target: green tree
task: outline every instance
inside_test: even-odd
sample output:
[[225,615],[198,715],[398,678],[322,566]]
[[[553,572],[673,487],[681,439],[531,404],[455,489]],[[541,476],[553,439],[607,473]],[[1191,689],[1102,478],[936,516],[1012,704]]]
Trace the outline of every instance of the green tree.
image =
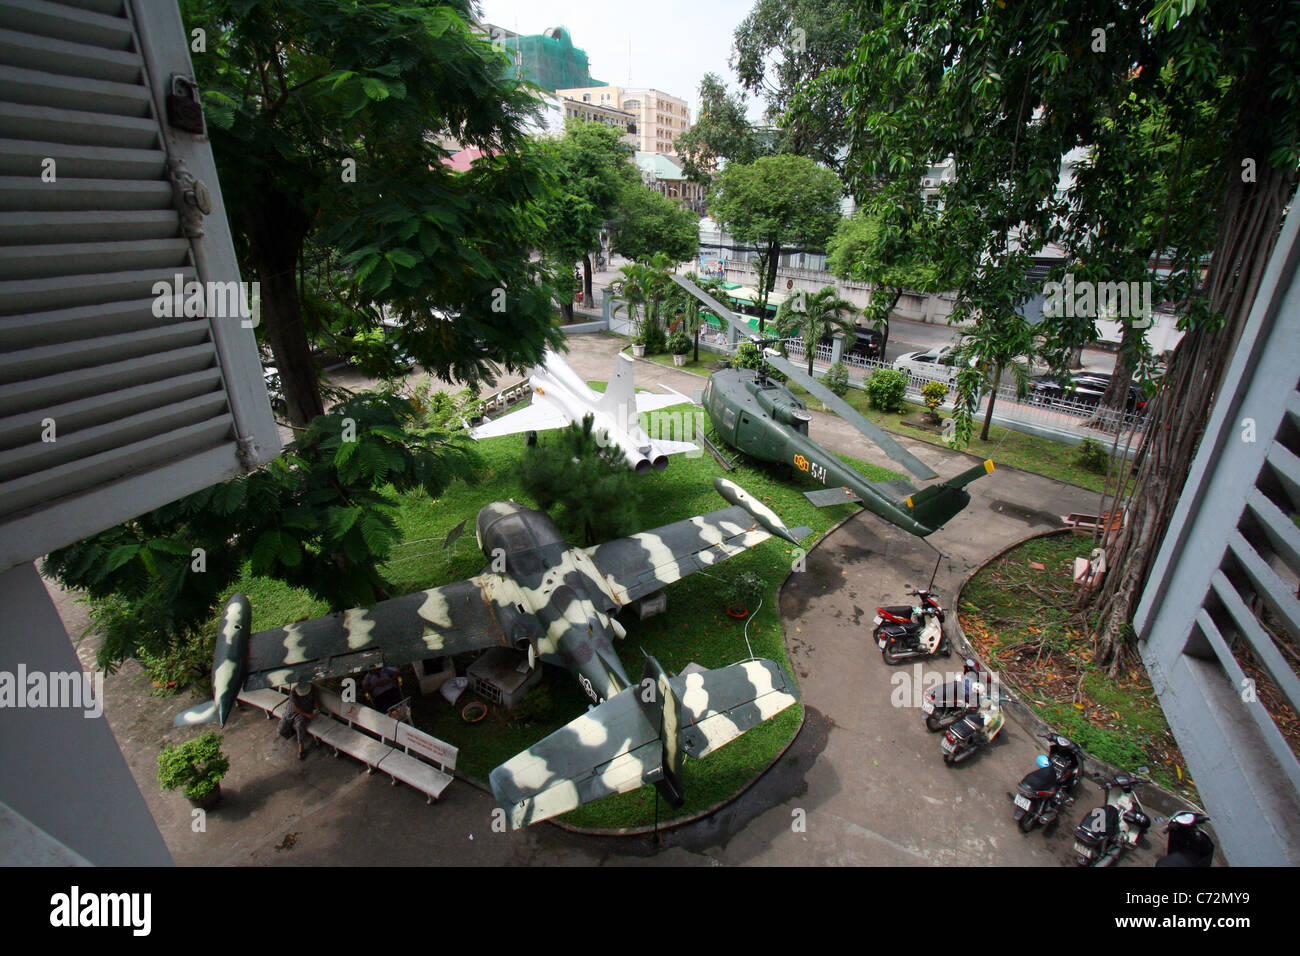
[[822,247],[838,221],[842,186],[834,173],[803,157],[787,155],[760,158],[751,164],[729,164],[719,177],[710,201],[711,214],[737,240],[751,246],[755,251],[758,269],[760,332],[764,329],[768,297],[775,284],[777,268],[782,251],[791,246]]
[[[708,325],[708,316],[713,315],[702,302],[679,286],[674,285],[669,291],[668,302],[674,317],[681,315],[681,327],[693,340],[694,345],[693,360],[699,362],[699,338]],[[703,291],[720,302],[725,301],[726,291],[722,280],[711,276],[703,278],[690,271],[685,277]],[[721,323],[725,326],[725,320],[719,316],[713,316]]]
[[697,121],[676,140],[675,147],[682,158],[684,171],[691,180],[700,183],[707,189],[711,184],[721,161],[749,164],[761,156],[772,154],[771,137],[749,123],[743,94],[729,94],[723,81],[715,73],[706,73],[699,87],[701,105]]
[[[852,216],[841,218],[827,244],[827,270],[839,278],[871,283],[873,287],[870,301],[864,312],[864,322],[882,333],[881,355],[888,341],[890,316],[903,292],[908,290],[927,293],[946,291],[937,265],[917,255],[909,255],[897,245],[887,242],[879,220],[860,210]],[[928,210],[923,212],[929,223],[937,217],[937,213]],[[909,235],[919,233],[925,226],[918,224]]]
[[[958,314],[991,324],[1013,315],[1033,288],[1028,259],[1048,242],[1063,240],[1083,258],[1093,257],[1105,269],[1126,269],[1150,247],[1175,265],[1166,290],[1182,290],[1184,336],[1150,408],[1134,474],[1124,474],[1114,495],[1128,509],[1126,526],[1108,550],[1109,575],[1089,602],[1095,624],[1095,660],[1116,673],[1129,652],[1129,618],[1166,529],[1295,183],[1300,144],[1300,95],[1294,70],[1279,70],[1300,48],[1300,4],[1292,0],[1266,10],[1245,2],[1174,0],[1135,5],[1113,0],[1049,0],[1037,4],[975,3],[958,5],[920,1],[858,3],[858,18],[868,26],[850,65],[833,79],[845,82],[851,142],[847,174],[856,195],[873,192],[886,229],[904,233],[917,219],[919,177],[936,157],[952,157],[957,177],[943,188],[941,226],[931,243],[935,260],[961,276]],[[1060,354],[1089,340],[1092,324],[1051,317],[1042,329],[1052,350]],[[1062,158],[1081,148],[1090,154],[1078,183],[1058,196]],[[970,393],[981,376],[962,370],[960,412],[970,415]],[[1156,184],[1155,198],[1133,197]],[[1200,260],[1208,251],[1211,263],[1203,276]],[[1214,223],[1209,249],[1205,219]],[[1085,33],[1074,24],[1098,24]]]
[[631,533],[637,524],[635,478],[620,448],[604,441],[593,430],[594,417],[587,415],[584,420],[552,433],[526,450],[520,472],[526,493],[554,519],[561,531],[589,546]]
[[[194,58],[224,198],[245,273],[261,282],[262,331],[276,358],[291,422],[303,425],[323,410],[303,306],[304,248],[328,249],[342,271],[334,280],[353,300],[354,321],[378,328],[380,305],[401,322],[397,342],[440,378],[473,381],[492,374],[494,361],[515,369],[532,365],[559,340],[550,303],[553,293],[530,255],[541,230],[534,203],[550,189],[546,169],[523,134],[523,121],[535,108],[529,93],[509,76],[505,58],[469,26],[474,13],[468,0],[183,0],[186,25],[208,32],[208,51]],[[491,153],[462,174],[444,167],[443,136]]]
[[978,403],[980,392],[987,392],[988,400],[980,437],[982,441],[988,441],[997,392],[1009,372],[1019,395],[1024,395],[1028,386],[1030,364],[1038,352],[1034,330],[1024,318],[1013,314],[987,318],[982,316],[971,326],[962,330],[954,354],[957,371],[957,411],[965,410],[966,414],[955,414],[957,444],[969,442],[971,428],[970,422]]
[[[630,157],[633,151],[622,139],[620,131],[606,124],[569,119],[566,123],[566,134],[558,140],[543,140],[540,147],[556,171],[556,190],[539,204],[539,211],[547,226],[542,247],[567,274],[575,261],[583,262],[583,283],[586,301],[590,302],[592,267],[590,252],[598,247],[600,233],[606,222],[613,217],[626,189],[641,185]],[[560,295],[560,301],[567,320],[572,318],[572,296]]]
[[42,569],[68,588],[85,591],[92,603],[92,617],[105,637],[98,663],[108,668],[142,650],[158,657],[184,641],[200,639],[218,604],[244,567],[305,589],[337,610],[369,605],[389,594],[389,583],[380,570],[398,536],[395,495],[417,490],[436,498],[455,479],[474,481],[479,460],[468,439],[422,428],[412,403],[393,394],[373,393],[354,397],[313,420],[285,450],[285,454],[252,474],[216,485],[50,554]]
[[663,254],[675,264],[689,261],[697,255],[699,243],[699,217],[688,208],[645,186],[639,181],[626,186],[617,209],[611,239],[612,250],[632,260],[647,260],[657,254]]
[[827,336],[837,332],[844,333],[846,348],[851,347],[856,337],[854,316],[857,310],[853,304],[839,297],[834,287],[828,286],[811,295],[801,290],[787,297],[780,307],[775,317],[776,334],[782,338],[798,337],[802,339],[807,357],[807,373],[813,375],[813,362],[818,344]]
[[744,90],[766,101],[765,118],[777,132],[773,152],[804,156],[839,172],[848,134],[842,118],[843,87],[830,81],[815,86],[810,82],[848,64],[861,33],[854,15],[856,6],[849,0],[756,0],[751,11],[736,29],[732,65]]

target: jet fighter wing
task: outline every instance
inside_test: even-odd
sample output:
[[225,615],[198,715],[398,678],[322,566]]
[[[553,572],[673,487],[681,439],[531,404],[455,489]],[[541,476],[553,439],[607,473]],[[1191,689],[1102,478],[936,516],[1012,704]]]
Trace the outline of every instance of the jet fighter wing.
[[337,612],[249,635],[244,688],[253,689],[351,673],[384,663],[398,666],[419,660],[509,643],[484,592],[484,585],[478,577],[378,602],[373,607]]
[[715,488],[732,506],[602,544],[586,550],[614,597],[622,604],[627,604],[701,569],[729,559],[775,535],[795,543],[813,532],[807,527],[788,529],[777,514],[728,479],[717,477],[714,482]]
[[760,659],[668,678],[676,723],[649,719],[638,697],[646,692],[642,685],[631,686],[492,770],[489,780],[498,803],[508,811],[512,826],[518,828],[561,814],[591,801],[663,780],[666,750],[660,735],[676,725],[676,739],[671,748],[700,759],[798,701],[794,686],[781,667],[773,661]]
[[722,562],[760,544],[771,536],[744,507],[733,506],[605,543],[586,550],[620,604],[627,604],[699,570]]
[[524,408],[479,425],[470,431],[470,436],[475,440],[530,431],[543,431],[561,428],[570,423],[571,419],[558,409],[548,403],[540,403],[535,400]]

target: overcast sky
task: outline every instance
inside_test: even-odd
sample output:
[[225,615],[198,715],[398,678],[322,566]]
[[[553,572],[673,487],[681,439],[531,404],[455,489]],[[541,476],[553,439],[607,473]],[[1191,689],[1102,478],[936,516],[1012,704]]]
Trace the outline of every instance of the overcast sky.
[[[479,0],[484,21],[525,35],[538,34],[553,26],[565,26],[575,46],[588,53],[590,75],[607,83],[624,86],[651,87],[687,100],[693,121],[699,117],[698,84],[706,72],[718,73],[733,91],[736,77],[727,64],[732,51],[734,30],[751,9],[754,0],[653,0],[637,3],[604,0]],[[751,118],[761,115],[761,106],[749,102]]]

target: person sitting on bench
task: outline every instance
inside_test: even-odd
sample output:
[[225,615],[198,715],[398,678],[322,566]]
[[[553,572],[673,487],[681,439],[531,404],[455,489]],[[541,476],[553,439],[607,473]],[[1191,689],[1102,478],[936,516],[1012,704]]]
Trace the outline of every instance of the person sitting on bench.
[[377,669],[366,676],[363,681],[363,691],[376,709],[386,713],[401,702],[403,698],[398,668],[386,665]]
[[290,705],[280,723],[278,731],[281,737],[289,738],[296,735],[299,760],[305,759],[305,751],[310,739],[307,727],[319,708],[319,695],[314,685],[308,681],[300,681],[292,689],[290,696]]

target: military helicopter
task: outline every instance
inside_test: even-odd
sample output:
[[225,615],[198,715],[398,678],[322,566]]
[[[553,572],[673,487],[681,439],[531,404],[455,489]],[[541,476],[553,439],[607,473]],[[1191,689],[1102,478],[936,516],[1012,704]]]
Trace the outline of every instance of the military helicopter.
[[[789,464],[826,488],[804,493],[816,507],[860,502],[866,509],[914,535],[924,537],[934,533],[968,504],[970,497],[964,486],[995,469],[990,459],[942,483],[931,485],[919,491],[905,481],[872,482],[809,437],[808,428],[811,417],[806,405],[782,385],[772,380],[765,369],[725,369],[712,374],[700,399],[719,439],[747,456],[763,461]],[[766,362],[819,398],[826,406],[855,427],[887,455],[919,480],[935,479],[939,475],[832,392],[767,346],[778,340],[754,340]],[[729,311],[685,279],[673,275],[673,280],[730,321],[736,321]]]

